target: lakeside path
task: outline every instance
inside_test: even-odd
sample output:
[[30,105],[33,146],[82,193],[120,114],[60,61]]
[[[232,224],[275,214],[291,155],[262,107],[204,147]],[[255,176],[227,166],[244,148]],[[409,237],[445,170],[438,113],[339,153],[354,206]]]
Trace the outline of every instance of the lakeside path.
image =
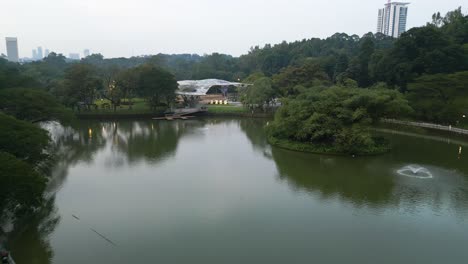
[[437,124],[421,122],[404,121],[392,119],[382,119],[383,122],[387,123],[404,125],[418,127],[433,129],[451,132],[459,134],[468,135],[468,130],[454,127],[450,126],[446,126]]

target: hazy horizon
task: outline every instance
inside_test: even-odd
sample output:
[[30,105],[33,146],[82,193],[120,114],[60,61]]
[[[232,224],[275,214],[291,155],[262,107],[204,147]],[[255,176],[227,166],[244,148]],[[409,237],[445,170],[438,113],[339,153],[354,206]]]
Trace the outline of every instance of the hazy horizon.
[[[289,42],[316,37],[325,38],[337,32],[362,35],[368,32],[376,32],[377,10],[383,7],[386,1],[365,0],[358,2],[339,0],[315,2],[304,0],[281,1],[277,0],[241,0],[234,2],[207,0],[194,1],[108,0],[97,1],[89,0],[49,0],[47,5],[35,0],[17,0],[2,3],[4,12],[0,18],[0,35],[1,39],[0,52],[6,54],[5,37],[18,37],[20,57],[31,57],[32,49],[39,47],[67,55],[71,53],[78,53],[83,56],[83,49],[90,49],[91,53],[100,53],[107,57],[128,57],[161,53],[174,54],[188,53],[201,55],[216,52],[237,56],[247,53],[250,48],[257,45],[262,46],[268,43],[275,44],[285,41]],[[463,5],[461,0],[431,1],[413,0],[409,7],[407,29],[425,24],[431,20],[432,14],[439,11],[443,14]],[[462,11],[467,11],[465,6]]]

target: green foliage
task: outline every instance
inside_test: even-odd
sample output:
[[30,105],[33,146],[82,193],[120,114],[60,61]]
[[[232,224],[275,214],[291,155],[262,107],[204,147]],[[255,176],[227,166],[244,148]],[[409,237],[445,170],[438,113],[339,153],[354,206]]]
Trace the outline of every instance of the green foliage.
[[35,80],[24,73],[23,70],[19,64],[7,61],[6,59],[0,58],[0,89],[15,87],[29,87],[35,85]]
[[280,94],[284,96],[297,95],[300,91],[296,89],[298,85],[308,87],[325,84],[330,84],[329,79],[326,73],[322,70],[318,64],[312,61],[308,61],[300,66],[290,66],[281,70],[280,73],[273,76],[273,85]]
[[243,83],[250,84],[252,84],[259,79],[263,78],[266,76],[261,72],[255,72],[246,77],[243,81]]
[[287,141],[313,145],[313,149],[327,149],[334,153],[365,154],[370,154],[380,149],[379,142],[372,138],[369,131],[370,126],[384,117],[394,117],[401,113],[409,112],[411,110],[407,102],[399,92],[393,90],[332,87],[330,88],[314,88],[308,89],[295,98],[283,99],[283,105],[276,113],[274,122],[267,129],[271,138],[282,142]]
[[[131,68],[119,72],[115,78],[115,86],[121,91],[122,95],[122,97],[130,100],[136,96],[137,91],[139,83],[139,77],[140,79],[139,73],[137,68]],[[132,107],[132,105],[129,106]]]
[[464,16],[461,12],[461,8],[449,13],[444,18],[437,14],[433,15],[433,23],[423,27],[413,28],[403,34],[395,43],[394,47],[387,52],[372,56],[371,65],[372,78],[377,81],[384,81],[390,84],[406,88],[407,83],[424,74],[450,73],[458,71],[468,70],[468,54],[464,47],[468,40],[468,16]]
[[226,105],[228,106],[222,105],[208,105],[207,108],[209,113],[220,114],[246,114],[250,113],[246,108],[237,106],[232,106]]
[[10,154],[0,151],[0,218],[2,218],[6,212],[12,213],[16,215],[21,215],[41,205],[43,201],[43,195],[46,185],[46,178],[34,170],[32,166],[26,162],[21,160]]
[[117,79],[120,74],[121,70],[118,66],[114,65],[109,65],[111,66],[106,66],[99,69],[100,78],[103,80],[103,88],[100,92],[101,96],[109,101],[113,107],[114,112],[120,104],[125,95],[123,86],[117,84]]
[[103,88],[102,79],[99,78],[97,74],[97,69],[93,66],[89,64],[76,63],[71,65],[67,70],[65,74],[64,85],[64,95],[63,99],[65,104],[71,106],[75,107],[79,105],[79,103],[90,106],[98,96],[98,92]]
[[[53,90],[58,84],[58,80],[62,79],[64,76],[64,72],[68,65],[65,56],[51,52],[47,57],[42,60],[29,63],[23,65],[23,70],[25,75],[32,79],[36,81],[35,87],[39,87],[49,91]],[[15,86],[18,87],[25,87],[30,88],[33,86],[26,86]]]
[[446,74],[424,75],[416,79],[408,85],[408,98],[416,112],[416,118],[425,120],[446,123],[454,123],[459,120],[468,113],[468,71]]
[[272,87],[272,82],[270,78],[264,77],[255,81],[253,85],[246,87],[241,96],[241,100],[244,105],[250,108],[258,108],[266,110],[266,109],[274,98],[276,94]]
[[47,155],[44,151],[47,147],[50,141],[48,132],[28,122],[18,120],[10,116],[4,114],[0,112],[0,151],[10,153],[19,159],[27,162],[35,166],[46,159]]
[[146,64],[139,67],[138,68],[139,73],[138,92],[142,97],[146,98],[151,108],[156,109],[156,107],[163,105],[171,105],[175,98],[175,92],[178,87],[177,82],[174,77],[171,73],[159,67],[154,66],[150,64]]
[[57,101],[53,96],[43,90],[35,89],[10,88],[6,89],[0,90],[0,110],[21,120],[31,121],[32,122],[44,120],[57,120],[63,123],[69,123],[74,117],[72,112],[59,103]]

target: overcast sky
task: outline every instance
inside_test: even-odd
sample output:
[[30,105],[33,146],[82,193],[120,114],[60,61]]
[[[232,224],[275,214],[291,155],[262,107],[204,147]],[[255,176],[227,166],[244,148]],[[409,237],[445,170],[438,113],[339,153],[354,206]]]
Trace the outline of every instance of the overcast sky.
[[[114,57],[163,53],[189,53],[208,54],[214,52],[231,54],[236,56],[246,53],[251,46],[316,37],[325,38],[337,32],[362,35],[367,32],[376,30],[377,10],[383,7],[386,1],[374,0],[323,0],[319,1],[309,0],[136,0],[7,0],[1,1],[0,30],[0,53],[6,53],[4,37],[18,37],[20,57],[31,57],[32,49],[41,46],[68,56],[69,52],[78,52],[82,55],[83,49],[88,48],[94,53],[100,53],[107,57]],[[409,6],[408,27],[420,26],[431,20],[431,14],[438,11],[445,13],[465,4],[462,11],[467,12],[467,0],[413,0]]]

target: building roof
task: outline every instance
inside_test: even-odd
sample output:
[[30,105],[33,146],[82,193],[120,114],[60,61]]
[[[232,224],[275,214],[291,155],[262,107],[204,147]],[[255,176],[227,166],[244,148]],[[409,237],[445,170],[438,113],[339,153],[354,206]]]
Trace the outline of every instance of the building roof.
[[209,89],[214,86],[233,86],[240,87],[247,86],[247,84],[236,82],[231,82],[223,80],[215,79],[206,79],[202,80],[188,80],[178,81],[179,88],[176,92],[177,94],[186,95],[206,95]]

